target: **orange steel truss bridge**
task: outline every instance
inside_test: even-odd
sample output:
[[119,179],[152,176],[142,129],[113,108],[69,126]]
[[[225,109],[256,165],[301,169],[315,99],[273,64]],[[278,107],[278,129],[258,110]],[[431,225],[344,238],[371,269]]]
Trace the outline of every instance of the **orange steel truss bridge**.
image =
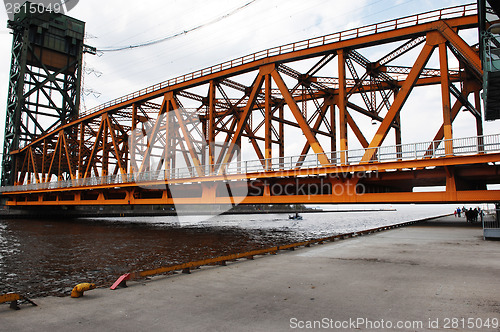
[[[46,205],[197,204],[362,203],[455,202],[500,202],[500,190],[487,189],[487,185],[500,183],[500,135],[483,135],[480,97],[483,75],[478,48],[465,43],[458,32],[478,26],[477,4],[443,9],[319,37],[265,50],[166,81],[106,103],[47,133],[14,152],[16,181],[15,186],[1,187],[2,194],[12,206]],[[422,137],[422,143],[403,144],[400,112],[415,87],[440,86],[441,104],[435,111],[442,124],[433,137]],[[453,138],[452,124],[461,109],[468,112],[477,136],[466,138]],[[377,128],[370,138],[360,123],[367,120]],[[445,189],[419,193],[413,188],[440,186]],[[380,54],[383,47],[385,55],[370,60],[364,54]],[[429,66],[431,56],[438,58],[436,69]],[[451,69],[450,58],[460,67]]]

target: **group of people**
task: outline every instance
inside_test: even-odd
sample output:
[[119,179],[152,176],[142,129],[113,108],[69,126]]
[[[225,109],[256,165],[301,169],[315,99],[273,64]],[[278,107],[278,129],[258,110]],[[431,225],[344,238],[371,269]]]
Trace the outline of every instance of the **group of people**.
[[466,221],[471,223],[479,221],[478,220],[479,215],[480,216],[482,220],[483,213],[482,215],[482,210],[478,207],[477,207],[473,209],[472,208],[468,209],[464,207],[460,208],[459,206],[454,212],[455,217],[460,217],[463,215],[462,214],[466,217]]

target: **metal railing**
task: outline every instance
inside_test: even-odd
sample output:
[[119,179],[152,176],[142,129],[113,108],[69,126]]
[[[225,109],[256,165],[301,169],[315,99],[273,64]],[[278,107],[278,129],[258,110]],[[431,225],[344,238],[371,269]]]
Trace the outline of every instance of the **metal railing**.
[[485,218],[481,218],[482,220],[483,229],[500,229],[500,220],[498,220],[496,216],[500,211],[499,209],[495,209],[497,210],[493,210],[493,212]]
[[[202,165],[198,167],[186,167],[147,172],[120,174],[101,177],[95,177],[52,182],[34,183],[12,186],[0,187],[0,192],[29,191],[103,185],[117,185],[129,183],[134,183],[175,180],[195,181],[200,178],[206,177],[254,174],[258,177],[259,173],[328,167],[359,165],[373,165],[377,163],[449,157],[492,153],[500,151],[500,134],[434,141],[378,147],[373,149],[374,154],[369,162],[362,162],[362,157],[371,149],[362,149],[342,151],[326,152],[322,154],[314,154],[265,159],[242,161],[236,161],[224,164],[210,165]],[[329,159],[329,163],[323,165],[321,161],[326,155]],[[447,153],[446,145],[452,147],[451,152]],[[345,155],[346,163],[341,161]]]
[[500,205],[495,203],[495,208],[493,211],[489,211],[483,219],[483,211],[481,211],[481,218],[483,229],[483,235],[484,239],[500,239],[500,221],[499,217],[500,213]]
[[80,118],[107,108],[160,90],[175,85],[233,68],[267,58],[322,46],[355,38],[363,37],[385,32],[440,20],[467,16],[477,14],[477,4],[467,4],[428,12],[396,19],[331,34],[280,46],[257,52],[238,58],[167,80],[102,104],[80,114]]

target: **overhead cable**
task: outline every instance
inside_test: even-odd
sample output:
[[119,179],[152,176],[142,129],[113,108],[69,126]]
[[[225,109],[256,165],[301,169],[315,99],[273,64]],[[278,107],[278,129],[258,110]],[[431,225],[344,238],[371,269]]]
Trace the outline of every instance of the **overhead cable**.
[[153,45],[161,43],[192,32],[213,24],[218,22],[235,14],[240,11],[249,6],[259,0],[253,0],[237,8],[208,22],[197,26],[190,29],[179,32],[172,35],[149,41],[141,43],[131,45],[115,47],[106,47],[98,48],[96,52],[114,52],[134,49]]

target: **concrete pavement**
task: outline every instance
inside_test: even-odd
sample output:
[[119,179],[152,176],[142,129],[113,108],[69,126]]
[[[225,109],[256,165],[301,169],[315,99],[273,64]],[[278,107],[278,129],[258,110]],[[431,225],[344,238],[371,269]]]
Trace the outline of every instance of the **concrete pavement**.
[[404,331],[424,331],[435,327],[474,331],[484,329],[484,323],[495,324],[500,318],[500,241],[483,241],[481,228],[453,226],[454,216],[428,223],[286,252],[230,263],[226,266],[204,267],[188,275],[161,276],[137,282],[128,282],[129,287],[112,291],[106,288],[88,291],[82,299],[49,297],[37,299],[38,308],[22,304],[22,310],[12,311],[5,305],[0,306],[0,330],[5,331],[287,331],[304,327],[379,330],[400,327]]

